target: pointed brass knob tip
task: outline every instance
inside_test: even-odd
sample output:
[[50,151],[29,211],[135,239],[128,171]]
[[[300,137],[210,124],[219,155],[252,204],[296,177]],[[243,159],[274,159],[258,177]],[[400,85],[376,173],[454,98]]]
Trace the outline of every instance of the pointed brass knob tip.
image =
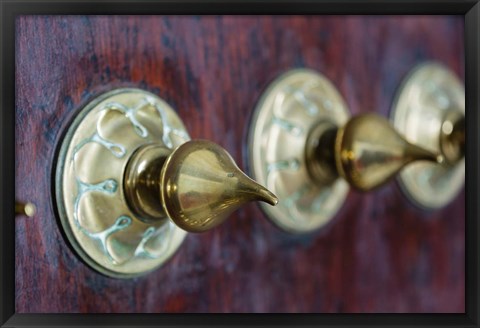
[[234,211],[242,205],[251,201],[263,201],[275,206],[279,201],[274,194],[248,177],[239,169],[230,155],[220,146],[211,142],[202,140],[188,141],[179,147],[167,158],[162,169],[160,182],[163,207],[169,217],[181,228],[190,232],[202,232],[213,228],[221,223]]
[[351,186],[362,191],[368,191],[380,186],[385,183],[406,165],[414,161],[423,160],[440,163],[444,161],[443,156],[412,144],[403,138],[391,125],[385,118],[374,114],[363,114],[352,118],[346,125],[338,130],[335,142],[335,162],[339,174],[348,181]]

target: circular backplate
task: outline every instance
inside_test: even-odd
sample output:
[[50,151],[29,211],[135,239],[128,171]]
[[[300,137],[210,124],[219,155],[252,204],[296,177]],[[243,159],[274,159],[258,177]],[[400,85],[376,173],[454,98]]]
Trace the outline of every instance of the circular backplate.
[[333,217],[345,200],[349,187],[343,179],[338,179],[330,185],[322,186],[313,182],[308,174],[305,162],[305,147],[309,133],[316,124],[326,119],[341,126],[348,120],[349,116],[346,104],[337,90],[325,77],[309,70],[297,69],[286,73],[273,82],[263,94],[255,110],[249,134],[250,158],[250,169],[254,179],[275,193],[279,199],[278,205],[274,207],[261,203],[261,207],[271,220],[286,231],[297,233],[308,232],[322,227]]
[[123,188],[124,172],[132,153],[142,145],[158,142],[171,150],[190,139],[182,122],[171,107],[155,95],[139,89],[117,89],[100,96],[87,105],[79,114],[69,128],[62,143],[57,164],[55,185],[57,205],[61,223],[69,240],[82,259],[98,271],[113,277],[126,278],[143,274],[156,268],[169,258],[180,246],[186,234],[166,217],[154,223],[146,223],[134,215],[127,205]]
[[[413,70],[405,80],[398,92],[393,108],[392,118],[395,128],[410,142],[435,152],[440,153],[439,134],[441,130],[442,123],[447,112],[452,111],[460,111],[464,116],[465,110],[465,93],[463,85],[454,74],[442,65],[435,63],[426,63]],[[412,163],[402,170],[398,177],[401,188],[410,200],[419,207],[430,209],[440,208],[452,201],[464,185],[465,171],[465,161],[463,159],[453,166],[443,165],[425,162]]]

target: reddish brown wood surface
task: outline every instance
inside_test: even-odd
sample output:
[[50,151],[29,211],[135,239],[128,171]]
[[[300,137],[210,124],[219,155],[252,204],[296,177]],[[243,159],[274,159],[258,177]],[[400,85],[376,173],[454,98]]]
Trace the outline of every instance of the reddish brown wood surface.
[[374,111],[387,116],[397,87],[410,69],[426,60],[439,60],[464,78],[463,21],[462,17],[298,16],[185,17],[115,16],[23,16],[16,20],[16,198],[36,202],[39,212],[34,219],[16,218],[16,311],[20,313],[47,312],[463,312],[465,307],[465,221],[464,192],[451,204],[441,211],[425,212],[411,206],[394,182],[374,192],[363,194],[352,192],[332,224],[323,230],[306,236],[293,236],[274,228],[254,203],[242,208],[227,222],[211,232],[189,235],[178,253],[162,268],[144,277],[130,280],[116,280],[100,275],[82,263],[67,245],[56,219],[52,197],[52,167],[61,135],[74,113],[97,94],[118,86],[134,86],[153,91],[176,109],[193,137],[209,139],[224,146],[245,170],[246,163],[246,139],[251,113],[262,91],[279,74],[293,67],[309,67],[324,73],[341,91],[353,113]]

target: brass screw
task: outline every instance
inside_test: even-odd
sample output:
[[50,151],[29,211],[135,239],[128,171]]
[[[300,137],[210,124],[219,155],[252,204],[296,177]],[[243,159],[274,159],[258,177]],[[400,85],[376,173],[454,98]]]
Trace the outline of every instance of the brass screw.
[[28,217],[32,217],[35,215],[36,211],[36,206],[32,203],[29,202],[25,203],[17,202],[15,204],[15,214],[18,215],[24,215]]

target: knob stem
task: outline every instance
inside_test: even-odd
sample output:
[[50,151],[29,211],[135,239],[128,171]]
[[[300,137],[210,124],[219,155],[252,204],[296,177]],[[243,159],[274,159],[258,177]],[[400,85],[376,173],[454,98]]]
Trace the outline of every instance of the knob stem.
[[159,202],[161,190],[158,182],[160,178],[162,168],[169,155],[172,153],[172,150],[158,144],[149,144],[141,147],[134,152],[127,165],[124,178],[124,189],[126,201],[131,209],[137,214],[138,218],[146,223],[152,223],[165,220],[166,214],[161,202]]
[[459,160],[465,156],[465,117],[462,112],[455,110],[448,110],[441,125],[440,138],[440,149],[444,157],[447,164],[451,165],[455,165]]

